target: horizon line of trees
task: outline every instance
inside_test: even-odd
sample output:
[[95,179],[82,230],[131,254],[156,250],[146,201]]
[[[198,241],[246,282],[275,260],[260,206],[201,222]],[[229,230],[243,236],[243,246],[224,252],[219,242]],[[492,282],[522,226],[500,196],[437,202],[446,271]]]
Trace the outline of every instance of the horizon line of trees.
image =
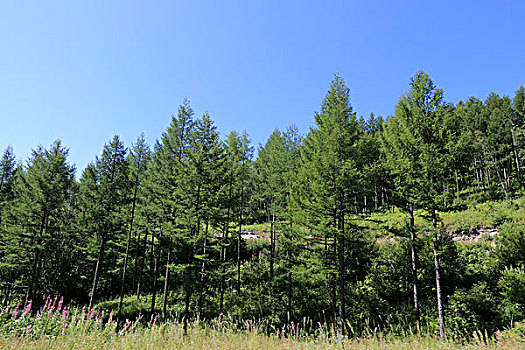
[[[363,326],[363,320],[379,325],[385,322],[428,327],[432,318],[443,339],[446,335],[447,315],[457,327],[491,329],[525,314],[523,301],[509,297],[513,312],[497,315],[493,309],[481,311],[480,320],[470,321],[460,314],[470,292],[500,300],[502,278],[524,282],[523,255],[511,260],[516,251],[496,252],[498,262],[480,253],[494,248],[482,246],[471,252],[453,242],[440,225],[439,212],[464,208],[470,203],[513,198],[523,192],[522,164],[525,153],[525,91],[522,85],[513,99],[491,93],[485,101],[472,97],[455,105],[444,101],[442,89],[437,88],[427,74],[419,70],[410,80],[410,89],[399,100],[393,116],[358,118],[350,103],[349,90],[340,76],[335,76],[315,118],[315,125],[303,138],[294,125],[283,131],[276,130],[258,150],[256,160],[249,136],[233,131],[223,141],[208,113],[197,119],[187,99],[160,138],[150,148],[142,134],[128,149],[117,135],[104,146],[102,154],[85,168],[79,181],[74,180],[75,168],[67,161],[68,150],[59,139],[48,148],[37,146],[25,165],[17,162],[11,146],[5,150],[0,161],[0,277],[4,305],[10,301],[14,286],[24,286],[24,298],[38,304],[48,295],[59,295],[90,307],[102,301],[115,300],[120,322],[125,299],[147,300],[149,313],[167,318],[175,314],[183,316],[185,330],[190,317],[210,318],[224,312],[243,319],[265,318],[273,325],[307,317],[316,322],[333,322],[343,334]],[[398,237],[396,243],[380,245],[362,225],[373,213],[392,211],[400,207],[407,215],[406,231],[391,233]],[[246,224],[269,223],[268,239],[248,243],[240,237]],[[416,214],[427,213],[431,228],[423,231],[415,225]],[[463,259],[470,259],[477,254],[475,272],[467,271]],[[498,270],[517,269],[501,277]]]

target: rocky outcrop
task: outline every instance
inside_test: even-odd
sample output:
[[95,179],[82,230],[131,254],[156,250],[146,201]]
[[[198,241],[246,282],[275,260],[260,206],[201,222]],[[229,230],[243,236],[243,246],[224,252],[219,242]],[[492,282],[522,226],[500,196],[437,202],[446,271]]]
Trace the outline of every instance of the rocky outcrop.
[[448,232],[453,236],[453,240],[457,242],[469,242],[488,241],[492,241],[499,233],[498,228],[489,228],[479,227],[470,231],[454,232]]

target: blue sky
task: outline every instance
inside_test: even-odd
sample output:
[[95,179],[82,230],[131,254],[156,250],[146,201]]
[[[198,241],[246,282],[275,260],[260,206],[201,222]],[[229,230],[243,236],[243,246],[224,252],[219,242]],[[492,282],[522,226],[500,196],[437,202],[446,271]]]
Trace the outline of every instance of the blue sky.
[[339,72],[351,90],[351,102],[358,115],[390,115],[400,96],[408,89],[409,78],[420,68],[428,72],[436,85],[444,89],[446,101],[455,102],[473,95],[483,99],[492,91],[512,97],[519,86],[525,84],[525,45],[524,36],[525,0],[480,1],[257,1],[197,1],[21,1],[1,0],[0,5],[0,152],[11,144],[18,158],[25,161],[38,144],[48,147],[54,140],[61,139],[70,150],[70,162],[77,164],[79,178],[82,169],[100,153],[104,144],[117,133],[129,146],[142,131],[151,145],[166,128],[184,98],[189,98],[197,116],[209,111],[223,137],[232,130],[247,131],[254,144],[264,143],[275,128],[283,129],[292,124],[297,125],[303,134],[307,133],[334,74]]

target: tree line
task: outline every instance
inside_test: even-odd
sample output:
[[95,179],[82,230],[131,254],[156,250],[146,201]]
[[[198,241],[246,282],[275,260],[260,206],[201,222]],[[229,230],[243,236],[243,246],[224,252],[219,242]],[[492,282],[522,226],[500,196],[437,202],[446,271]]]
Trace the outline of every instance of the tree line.
[[[474,97],[454,105],[445,101],[442,89],[437,88],[427,74],[419,70],[410,80],[410,89],[399,99],[393,116],[358,118],[350,103],[350,91],[341,77],[335,76],[315,118],[315,124],[303,138],[295,126],[273,132],[265,144],[259,146],[256,156],[248,134],[233,131],[222,140],[209,114],[196,118],[188,101],[184,101],[168,127],[151,148],[141,134],[129,148],[116,136],[109,140],[98,157],[84,169],[79,181],[75,180],[75,167],[68,162],[68,149],[59,139],[47,148],[38,145],[25,164],[17,161],[11,146],[4,151],[0,163],[0,278],[5,306],[19,288],[18,298],[33,300],[36,306],[50,294],[90,307],[103,301],[112,301],[122,320],[123,305],[139,301],[149,306],[141,312],[165,318],[182,317],[186,322],[193,317],[212,318],[224,313],[240,319],[264,319],[274,325],[304,319],[334,326],[342,333],[372,325],[397,324],[405,326],[436,328],[444,338],[447,329],[493,329],[525,315],[524,303],[504,286],[525,286],[523,245],[525,229],[520,226],[504,230],[496,244],[461,245],[454,241],[442,226],[439,213],[461,210],[474,203],[519,198],[523,190],[522,162],[525,155],[525,89],[520,87],[513,99],[491,93],[484,102]],[[397,210],[406,216],[404,228],[382,227],[392,241],[381,242],[365,224]],[[246,225],[263,224],[265,236],[255,241],[241,238]],[[503,313],[494,306],[480,304],[476,297],[509,304]],[[418,216],[429,225],[417,225]],[[478,315],[476,320],[469,319],[468,312]]]

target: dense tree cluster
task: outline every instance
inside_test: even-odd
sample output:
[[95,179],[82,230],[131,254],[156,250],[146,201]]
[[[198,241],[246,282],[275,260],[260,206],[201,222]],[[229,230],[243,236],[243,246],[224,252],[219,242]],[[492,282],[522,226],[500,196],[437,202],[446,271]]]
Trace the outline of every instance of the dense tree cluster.
[[[266,319],[272,326],[296,320],[332,325],[344,333],[372,326],[398,325],[439,330],[443,338],[447,329],[465,331],[482,328],[491,330],[525,316],[524,292],[525,225],[503,224],[496,243],[461,244],[453,241],[440,222],[440,213],[464,209],[470,204],[520,197],[524,186],[522,163],[525,156],[525,90],[521,86],[513,99],[492,93],[485,101],[472,97],[455,105],[444,101],[443,91],[435,86],[426,73],[419,71],[411,78],[409,91],[400,98],[392,117],[357,118],[350,103],[349,90],[341,77],[335,76],[315,118],[315,125],[303,138],[293,125],[285,131],[276,130],[256,154],[247,134],[232,132],[222,141],[209,114],[196,119],[187,100],[151,149],[142,135],[128,149],[116,135],[75,181],[75,167],[68,162],[68,149],[58,140],[47,149],[38,146],[25,164],[18,163],[10,146],[4,151],[0,163],[0,280],[5,304],[17,297],[31,299],[36,306],[48,295],[59,295],[79,304],[113,303],[121,319],[123,304],[148,305],[135,311],[164,317],[211,318],[223,313],[239,319]],[[394,211],[406,213],[405,227],[382,226],[384,241],[367,225]],[[264,224],[263,238],[254,240],[243,239],[246,225]],[[503,302],[503,310],[490,303]],[[415,223],[418,218],[429,225]]]

